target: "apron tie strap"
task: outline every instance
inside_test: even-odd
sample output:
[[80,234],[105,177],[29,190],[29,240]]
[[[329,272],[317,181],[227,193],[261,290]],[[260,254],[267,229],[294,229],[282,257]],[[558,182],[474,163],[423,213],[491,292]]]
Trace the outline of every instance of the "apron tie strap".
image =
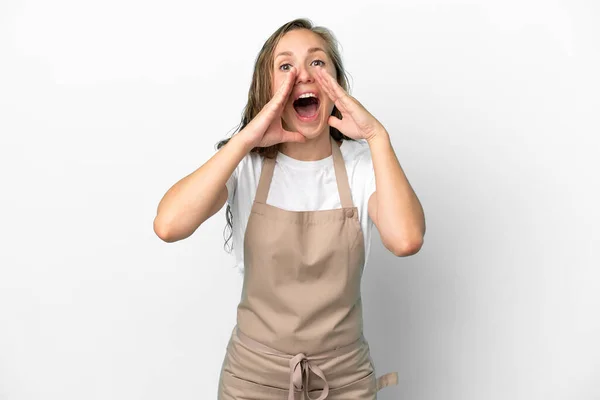
[[[327,398],[329,391],[329,385],[322,370],[320,368],[307,358],[305,354],[300,353],[289,360],[290,370],[290,383],[288,400],[294,400],[294,391],[297,390],[299,391],[304,390],[307,398],[310,400],[323,400]],[[316,399],[311,398],[308,392],[310,370],[312,372],[324,381],[324,388],[320,396]]]

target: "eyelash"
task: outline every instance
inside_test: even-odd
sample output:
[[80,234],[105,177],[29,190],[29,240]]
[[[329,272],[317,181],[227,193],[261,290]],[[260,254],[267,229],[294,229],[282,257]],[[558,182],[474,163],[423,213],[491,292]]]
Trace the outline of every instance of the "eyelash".
[[[284,64],[283,64],[278,68],[283,71],[287,71],[288,70],[284,70],[281,68],[288,65],[292,65],[288,63]],[[317,59],[315,60],[313,60],[313,62],[317,61],[323,64],[320,65],[323,66],[325,65],[325,62],[321,60]]]

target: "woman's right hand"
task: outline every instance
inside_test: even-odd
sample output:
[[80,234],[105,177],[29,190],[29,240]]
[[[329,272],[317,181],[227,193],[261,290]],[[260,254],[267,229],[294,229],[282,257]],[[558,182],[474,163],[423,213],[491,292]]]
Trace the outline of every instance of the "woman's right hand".
[[240,134],[246,138],[247,142],[251,148],[258,147],[267,147],[284,142],[305,142],[305,137],[298,132],[290,131],[283,128],[281,116],[295,82],[297,71],[293,66],[289,71],[285,80],[271,99],[243,130]]

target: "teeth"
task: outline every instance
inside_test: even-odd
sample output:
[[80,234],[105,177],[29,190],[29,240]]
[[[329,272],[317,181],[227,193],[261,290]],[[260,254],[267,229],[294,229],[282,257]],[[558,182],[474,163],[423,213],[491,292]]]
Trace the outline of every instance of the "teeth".
[[317,97],[316,94],[312,93],[305,93],[301,95],[297,98],[304,98],[315,97],[315,98]]

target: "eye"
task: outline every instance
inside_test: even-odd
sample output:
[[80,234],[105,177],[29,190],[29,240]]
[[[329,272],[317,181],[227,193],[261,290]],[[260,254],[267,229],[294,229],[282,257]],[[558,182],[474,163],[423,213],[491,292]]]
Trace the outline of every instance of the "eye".
[[[291,64],[287,63],[285,64],[283,64],[278,68],[283,71],[288,71],[291,66]],[[287,66],[287,68],[283,68],[285,67]]]
[[324,66],[325,64],[325,62],[321,60],[317,60],[319,59],[315,60],[310,64],[312,64],[316,62],[320,63],[319,67],[320,66]]

